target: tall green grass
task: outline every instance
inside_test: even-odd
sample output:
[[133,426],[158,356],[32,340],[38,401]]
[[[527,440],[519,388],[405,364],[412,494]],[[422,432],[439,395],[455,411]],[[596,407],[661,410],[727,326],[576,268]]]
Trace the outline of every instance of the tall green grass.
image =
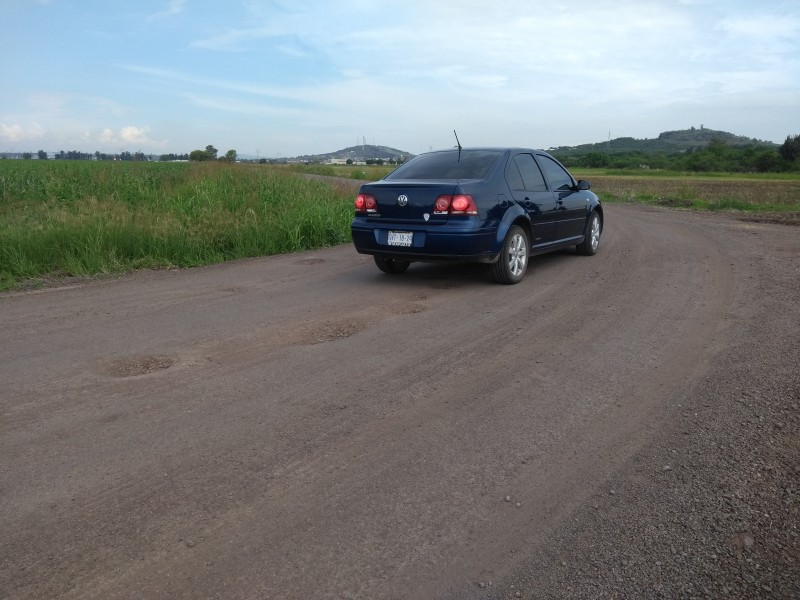
[[620,174],[609,170],[575,169],[573,174],[577,177],[591,181],[593,190],[605,201],[632,202],[707,211],[734,211],[756,213],[800,214],[800,178],[791,173],[779,178],[776,174],[765,175],[761,174],[744,175],[718,174],[689,175],[670,172],[642,172]]
[[27,280],[49,276],[115,273],[146,267],[194,266],[245,257],[286,253],[342,243],[350,239],[349,225],[352,217],[352,195],[347,188],[329,186],[284,169],[261,165],[234,165],[218,163],[130,163],[0,160],[0,289],[9,289]]
[[396,166],[388,165],[338,165],[316,164],[291,164],[283,167],[297,172],[344,178],[365,181],[375,181],[381,179],[396,168]]

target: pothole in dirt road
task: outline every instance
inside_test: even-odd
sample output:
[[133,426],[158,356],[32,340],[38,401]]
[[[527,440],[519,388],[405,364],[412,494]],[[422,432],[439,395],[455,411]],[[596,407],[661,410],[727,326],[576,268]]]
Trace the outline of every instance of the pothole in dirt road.
[[319,344],[349,337],[357,333],[365,328],[366,324],[350,320],[341,320],[337,321],[327,321],[307,326],[299,333],[300,343],[305,344]]
[[301,265],[313,265],[327,262],[325,259],[310,257],[311,258],[306,258],[296,261],[296,264]]
[[427,309],[427,296],[418,294],[415,298],[402,301],[395,301],[383,306],[376,306],[367,318],[351,314],[339,318],[315,320],[306,320],[302,326],[291,328],[282,335],[278,334],[277,339],[286,344],[314,345],[348,338],[367,329],[388,318],[418,314]]
[[417,302],[411,302],[390,307],[389,311],[393,314],[400,315],[415,314],[423,311],[426,307],[423,303]]
[[170,368],[175,362],[173,358],[161,355],[140,355],[102,361],[102,365],[106,373],[114,377],[125,378],[150,374]]

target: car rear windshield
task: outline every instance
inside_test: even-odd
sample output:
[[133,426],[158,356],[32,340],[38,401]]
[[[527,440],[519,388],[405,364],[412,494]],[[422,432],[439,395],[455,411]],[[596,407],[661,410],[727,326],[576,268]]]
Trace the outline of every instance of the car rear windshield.
[[492,150],[462,150],[459,157],[459,150],[450,151],[434,152],[417,156],[406,164],[400,166],[385,178],[390,180],[409,179],[483,179],[502,151]]

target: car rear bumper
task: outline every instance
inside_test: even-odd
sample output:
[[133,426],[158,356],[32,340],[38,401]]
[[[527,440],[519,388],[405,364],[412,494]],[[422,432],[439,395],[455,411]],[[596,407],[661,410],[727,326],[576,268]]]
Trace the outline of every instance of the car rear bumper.
[[[404,258],[408,260],[440,260],[492,262],[497,256],[499,252],[496,241],[497,232],[495,228],[473,229],[456,229],[445,226],[434,228],[421,228],[402,225],[382,225],[378,226],[354,222],[351,229],[353,243],[358,253]],[[411,246],[401,246],[389,245],[389,231],[409,232],[413,234]]]

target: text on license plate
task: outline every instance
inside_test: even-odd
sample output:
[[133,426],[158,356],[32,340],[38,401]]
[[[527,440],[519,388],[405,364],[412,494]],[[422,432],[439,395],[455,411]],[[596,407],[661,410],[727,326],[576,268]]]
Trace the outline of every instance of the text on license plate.
[[413,232],[388,231],[388,245],[393,246],[411,246],[413,239]]

